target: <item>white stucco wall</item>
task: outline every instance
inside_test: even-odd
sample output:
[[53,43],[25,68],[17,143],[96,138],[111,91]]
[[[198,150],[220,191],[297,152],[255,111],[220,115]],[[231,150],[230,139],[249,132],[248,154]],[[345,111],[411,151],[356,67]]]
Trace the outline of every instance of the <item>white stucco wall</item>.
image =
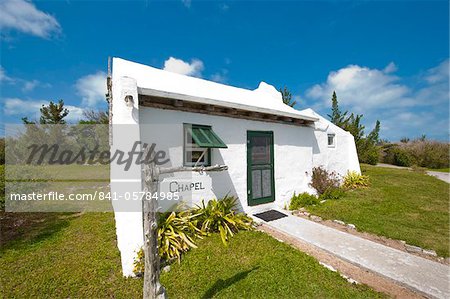
[[[221,139],[227,144],[228,148],[224,149],[212,149],[212,164],[224,164],[228,166],[228,171],[204,174],[212,177],[212,190],[204,193],[196,198],[196,202],[213,198],[220,198],[228,194],[238,196],[241,209],[249,212],[253,209],[247,205],[247,131],[273,131],[274,140],[275,180],[275,204],[280,207],[284,207],[289,201],[294,192],[302,192],[310,190],[308,186],[309,180],[305,173],[311,170],[313,161],[313,152],[314,132],[313,128],[231,118],[194,113],[140,107],[139,114],[141,125],[141,141],[151,144],[155,142],[157,150],[163,150],[170,154],[170,162],[165,166],[181,166],[183,162],[183,123],[206,125],[211,126]],[[177,174],[178,177],[189,175],[197,176],[201,174]]]
[[[126,192],[141,191],[141,165],[131,165],[130,169],[126,171],[123,166],[113,162],[110,167],[110,177],[111,181],[110,188],[112,196],[120,200],[113,201],[113,205],[115,216],[117,243],[121,256],[122,269],[125,276],[132,276],[133,262],[137,252],[141,247],[143,240],[143,232],[141,204],[139,201],[124,201]],[[140,137],[138,94],[136,82],[133,78],[125,77],[113,74],[113,80],[112,131],[112,135],[111,154],[119,150],[126,152],[131,150],[135,141],[139,141]],[[124,100],[125,96],[133,96],[134,103],[131,107],[126,105]]]
[[[320,119],[315,124],[315,129],[314,133],[315,139],[313,150],[313,166],[317,167],[321,166],[330,171],[334,171],[342,177],[346,175],[348,171],[355,171],[360,173],[360,167],[355,144],[353,136],[348,132],[338,127],[317,113],[310,109],[302,110]],[[328,134],[335,134],[335,146],[328,146]]]

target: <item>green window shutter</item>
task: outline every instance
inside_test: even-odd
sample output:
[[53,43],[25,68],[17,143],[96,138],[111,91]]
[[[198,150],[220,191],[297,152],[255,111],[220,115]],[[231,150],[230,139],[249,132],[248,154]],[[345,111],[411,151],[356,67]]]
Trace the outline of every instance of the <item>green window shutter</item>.
[[212,129],[211,127],[195,126],[193,124],[192,128],[189,128],[189,132],[191,133],[193,139],[198,146],[202,148],[227,148],[227,146],[217,135]]

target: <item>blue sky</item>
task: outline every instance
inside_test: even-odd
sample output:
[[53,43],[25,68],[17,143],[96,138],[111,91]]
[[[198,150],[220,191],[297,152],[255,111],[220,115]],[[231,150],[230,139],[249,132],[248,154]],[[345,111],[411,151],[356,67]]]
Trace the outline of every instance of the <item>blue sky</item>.
[[2,0],[0,4],[1,45],[0,68],[1,101],[3,108],[2,123],[18,122],[23,115],[35,118],[41,104],[53,100],[63,99],[71,111],[71,120],[79,119],[83,109],[105,109],[104,95],[104,81],[108,56],[116,56],[138,62],[236,86],[255,89],[261,80],[278,87],[287,86],[296,97],[298,110],[311,107],[323,115],[329,113],[331,92],[335,89],[342,108],[364,114],[365,125],[371,130],[376,119],[381,121],[383,138],[397,140],[404,136],[414,137],[424,134],[433,139],[447,140],[449,136],[449,81],[448,77],[449,41],[449,5],[447,1],[252,1],[59,1]]

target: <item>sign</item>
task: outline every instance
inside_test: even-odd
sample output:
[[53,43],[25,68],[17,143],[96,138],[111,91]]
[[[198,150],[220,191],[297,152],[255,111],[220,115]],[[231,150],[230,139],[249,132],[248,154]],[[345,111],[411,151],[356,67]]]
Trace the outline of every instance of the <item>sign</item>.
[[198,195],[204,193],[209,193],[212,188],[212,181],[210,176],[204,175],[199,176],[188,177],[181,177],[179,178],[175,177],[171,177],[163,179],[160,184],[160,193],[178,193],[182,197],[189,197],[192,195]]

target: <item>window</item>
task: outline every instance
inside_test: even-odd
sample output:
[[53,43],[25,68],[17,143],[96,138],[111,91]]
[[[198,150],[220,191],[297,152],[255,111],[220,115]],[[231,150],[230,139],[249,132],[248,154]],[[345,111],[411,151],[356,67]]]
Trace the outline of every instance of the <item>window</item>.
[[328,134],[328,146],[331,147],[335,147],[335,134]]
[[224,143],[217,135],[210,126],[197,125],[189,124],[184,124],[184,166],[206,166],[211,165],[211,148],[228,148]]

